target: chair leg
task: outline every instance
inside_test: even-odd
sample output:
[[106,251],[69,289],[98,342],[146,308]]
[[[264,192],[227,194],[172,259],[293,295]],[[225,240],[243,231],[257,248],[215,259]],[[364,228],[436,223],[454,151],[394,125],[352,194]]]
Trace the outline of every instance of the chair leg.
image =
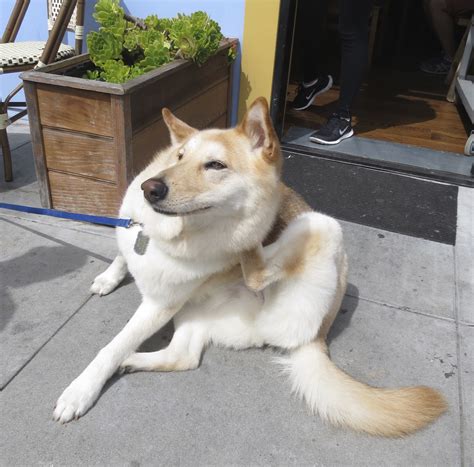
[[6,182],[13,181],[11,152],[9,143],[6,129],[0,129],[0,141],[2,149],[3,156],[4,172],[4,178]]

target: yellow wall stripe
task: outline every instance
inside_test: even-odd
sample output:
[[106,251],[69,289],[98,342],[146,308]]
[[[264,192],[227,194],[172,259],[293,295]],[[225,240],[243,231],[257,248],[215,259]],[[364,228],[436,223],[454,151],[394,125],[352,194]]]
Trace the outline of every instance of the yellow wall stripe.
[[243,42],[242,51],[242,65],[239,102],[239,117],[240,119],[250,103],[259,96],[265,96],[269,101],[271,94],[276,42],[280,4],[280,0],[246,0],[245,9]]

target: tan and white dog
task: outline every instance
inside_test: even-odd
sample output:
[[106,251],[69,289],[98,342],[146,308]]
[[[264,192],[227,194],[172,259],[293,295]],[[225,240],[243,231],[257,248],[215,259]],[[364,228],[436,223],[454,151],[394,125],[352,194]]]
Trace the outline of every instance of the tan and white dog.
[[[376,435],[399,436],[415,431],[438,417],[446,408],[440,393],[426,387],[391,389],[374,388],[356,381],[336,367],[329,358],[325,338],[341,304],[346,289],[347,263],[340,224],[331,217],[312,211],[300,197],[280,181],[282,160],[279,144],[270,119],[267,102],[261,97],[253,103],[240,125],[233,129],[197,131],[178,119],[167,108],[162,111],[171,136],[171,146],[158,154],[151,164],[136,177],[126,193],[120,212],[121,217],[130,217],[140,225],[127,229],[117,229],[119,254],[107,270],[95,279],[91,291],[100,295],[111,293],[130,270],[143,297],[141,305],[123,329],[67,388],[57,402],[53,418],[64,423],[81,416],[94,404],[107,380],[116,372],[153,371],[179,371],[197,368],[204,348],[211,343],[238,349],[271,345],[287,351],[280,360],[290,376],[294,391],[308,403],[311,410],[330,422]],[[135,353],[140,344],[159,330],[172,318],[176,331],[168,347],[157,352]]]

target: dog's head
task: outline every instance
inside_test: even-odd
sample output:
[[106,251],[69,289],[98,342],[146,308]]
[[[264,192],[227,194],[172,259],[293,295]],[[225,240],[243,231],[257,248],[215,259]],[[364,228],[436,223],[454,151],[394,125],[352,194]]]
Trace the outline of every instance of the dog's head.
[[147,176],[153,175],[141,184],[145,199],[156,212],[169,216],[193,217],[212,212],[218,217],[230,217],[239,212],[262,209],[277,195],[282,161],[278,139],[270,119],[268,105],[264,98],[258,98],[250,107],[242,121],[236,128],[225,130],[214,129],[201,131],[196,130],[177,118],[167,109],[163,109],[163,118],[169,130],[172,144],[166,152],[165,160],[159,158],[146,169]]

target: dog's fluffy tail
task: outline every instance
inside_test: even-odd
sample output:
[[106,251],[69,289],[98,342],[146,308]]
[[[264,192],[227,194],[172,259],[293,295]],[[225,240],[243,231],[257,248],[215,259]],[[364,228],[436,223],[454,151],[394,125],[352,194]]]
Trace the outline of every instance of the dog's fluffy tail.
[[413,432],[432,422],[446,410],[446,403],[441,394],[433,389],[423,386],[394,389],[375,388],[359,382],[343,372],[329,359],[326,343],[319,339],[293,351],[289,356],[280,360],[290,376],[294,392],[307,402],[312,411],[317,413],[324,419],[336,424],[374,435],[393,437],[399,437]]

